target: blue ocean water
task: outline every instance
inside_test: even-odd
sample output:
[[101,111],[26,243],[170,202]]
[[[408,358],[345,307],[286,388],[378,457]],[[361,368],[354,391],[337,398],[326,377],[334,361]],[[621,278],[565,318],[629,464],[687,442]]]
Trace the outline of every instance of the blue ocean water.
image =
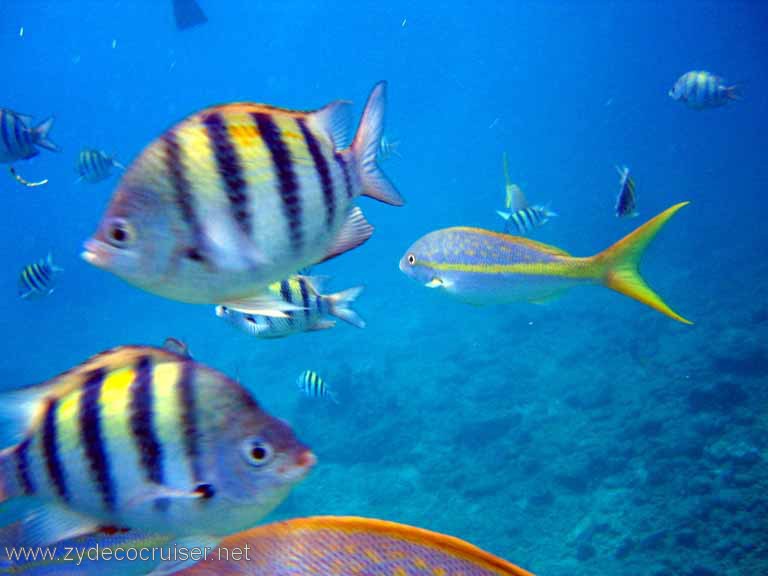
[[[8,177],[2,187],[0,334],[4,343],[0,374],[5,389],[42,381],[108,347],[127,343],[160,344],[167,335],[184,339],[198,359],[241,379],[272,414],[288,419],[319,457],[317,468],[271,517],[350,513],[401,521],[457,535],[539,574],[705,575],[768,574],[768,345],[766,190],[768,6],[758,2],[544,2],[350,3],[200,1],[210,22],[187,32],[176,31],[168,2],[53,2],[8,0],[0,4],[0,46],[5,72],[0,105],[41,119],[56,116],[51,138],[64,149],[16,165],[26,179],[50,178],[44,187],[25,189]],[[347,326],[275,341],[258,341],[235,331],[206,307],[180,304],[141,291],[80,260],[81,243],[94,231],[119,177],[94,185],[75,182],[74,162],[81,147],[103,148],[128,164],[145,145],[185,115],[211,104],[244,99],[309,110],[341,98],[355,101],[356,119],[374,82],[388,79],[387,137],[400,141],[399,154],[381,165],[409,202],[401,209],[359,200],[376,232],[368,244],[319,268],[335,291],[363,283],[367,288],[355,307],[369,324],[363,331]],[[659,236],[644,259],[643,274],[673,308],[696,323],[687,327],[604,288],[577,288],[552,304],[472,307],[415,284],[396,265],[412,241],[432,230],[458,224],[500,229],[504,190],[501,156],[508,152],[511,176],[535,202],[549,202],[559,216],[532,236],[578,255],[592,255],[675,202],[691,200]],[[681,73],[702,68],[743,84],[744,100],[700,113],[671,100],[666,93]],[[30,303],[16,298],[18,270],[50,251],[65,270],[53,295]],[[616,164],[628,164],[638,185],[640,218],[629,221],[615,219]],[[294,383],[304,369],[314,369],[339,392],[339,406],[304,399]]]

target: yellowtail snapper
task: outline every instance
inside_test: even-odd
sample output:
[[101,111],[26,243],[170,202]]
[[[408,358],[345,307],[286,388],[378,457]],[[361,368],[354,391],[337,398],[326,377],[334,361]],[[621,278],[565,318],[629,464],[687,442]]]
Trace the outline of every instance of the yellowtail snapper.
[[669,96],[674,100],[680,102],[693,109],[701,109],[721,107],[731,101],[742,99],[737,85],[727,85],[722,78],[705,71],[691,71],[682,75],[668,92]]
[[505,220],[505,232],[526,235],[536,228],[545,224],[553,217],[558,215],[546,206],[536,205],[530,206],[521,188],[511,182],[509,177],[507,157],[505,152],[503,159],[505,182],[505,205],[511,212],[497,210],[497,214]]
[[54,119],[51,117],[32,128],[32,118],[8,109],[0,108],[0,163],[9,163],[34,157],[39,154],[39,147],[52,151],[59,151],[58,147],[50,140],[49,135]]
[[[83,257],[90,263],[111,272],[144,290],[184,302],[221,304],[242,308],[265,309],[260,297],[269,284],[289,276],[297,270],[348,251],[366,241],[373,230],[359,211],[351,210],[355,197],[366,195],[392,205],[402,205],[404,200],[375,165],[383,128],[385,88],[383,81],[373,88],[351,147],[344,148],[347,103],[337,101],[315,112],[299,112],[261,104],[239,103],[210,107],[185,119],[149,145],[126,171],[94,237],[86,243]],[[269,301],[270,305],[280,306],[280,301]]]
[[299,376],[297,380],[297,384],[300,391],[306,396],[310,398],[326,398],[337,404],[339,403],[335,393],[327,386],[325,382],[315,371],[309,370],[304,370]]
[[18,295],[23,299],[28,299],[46,296],[51,294],[54,290],[56,285],[56,276],[64,270],[55,265],[52,259],[52,255],[49,253],[46,258],[39,260],[24,267],[21,271],[18,284]]
[[102,150],[94,149],[82,149],[78,156],[76,167],[79,176],[78,181],[85,181],[90,183],[94,183],[102,181],[108,178],[112,173],[113,167],[122,170],[126,169],[123,165],[117,161],[113,155],[109,155]]
[[687,324],[692,323],[675,312],[648,286],[640,275],[638,266],[643,253],[650,242],[673,215],[689,202],[682,202],[669,208],[644,224],[609,248],[592,257],[574,257],[560,248],[523,238],[470,227],[447,228],[430,233],[415,242],[406,252],[399,264],[401,271],[429,288],[439,288],[456,297],[474,304],[504,303],[519,300],[541,302],[553,298],[570,287],[583,284],[601,284],[641,302],[674,319]]
[[124,346],[103,352],[41,385],[14,392],[2,402],[3,414],[16,423],[21,442],[0,452],[0,502],[22,497],[41,507],[31,510],[27,520],[29,537],[41,544],[93,531],[98,526],[115,526],[181,536],[213,538],[252,526],[284,499],[292,487],[306,475],[316,460],[310,450],[298,441],[288,424],[267,414],[244,388],[225,375],[186,356],[160,348],[145,346]]
[[620,178],[620,190],[616,200],[615,211],[617,217],[622,218],[631,218],[638,216],[637,207],[637,199],[635,189],[635,183],[633,179],[630,175],[629,169],[625,166],[615,166]]
[[222,305],[216,306],[216,314],[241,330],[256,337],[267,339],[279,338],[303,332],[324,330],[335,326],[335,321],[326,318],[331,315],[361,329],[366,324],[355,311],[351,309],[351,305],[362,291],[363,287],[359,286],[333,294],[321,294],[319,290],[320,278],[301,275],[294,275],[287,279],[269,286],[269,292],[287,303],[299,306],[300,310],[290,310],[285,312],[285,317],[274,317],[243,312]]

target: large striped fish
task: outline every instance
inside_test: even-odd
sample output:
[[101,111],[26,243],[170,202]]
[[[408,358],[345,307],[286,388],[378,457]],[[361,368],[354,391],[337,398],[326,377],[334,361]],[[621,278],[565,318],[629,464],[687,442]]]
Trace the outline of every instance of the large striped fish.
[[294,275],[287,279],[269,286],[270,293],[290,304],[295,304],[300,310],[286,311],[284,319],[243,312],[221,305],[216,307],[217,316],[226,320],[243,331],[256,337],[266,339],[279,338],[308,331],[317,331],[334,327],[336,322],[325,318],[333,316],[359,328],[364,328],[365,322],[350,306],[363,290],[362,285],[332,294],[320,294],[318,287],[319,278],[301,275]]
[[697,110],[720,107],[732,101],[741,99],[738,85],[727,85],[722,78],[706,71],[691,71],[681,75],[667,94],[674,100],[683,103],[688,107]]
[[674,319],[687,324],[692,323],[676,313],[648,286],[640,275],[638,267],[643,253],[650,242],[673,215],[689,202],[683,202],[670,207],[607,249],[592,257],[573,257],[562,249],[520,237],[496,233],[478,228],[458,227],[443,229],[428,234],[416,241],[407,251],[398,265],[403,273],[431,288],[441,288],[450,294],[473,304],[505,303],[520,300],[539,302],[544,301],[575,285],[586,284],[601,284],[641,302]]
[[53,124],[53,117],[49,118],[35,127],[31,126],[32,118],[8,109],[0,108],[0,163],[8,163],[31,158],[39,154],[38,148],[43,148],[52,151],[59,151],[58,147],[48,137]]
[[246,390],[225,375],[180,354],[154,347],[128,346],[107,351],[41,385],[23,390],[2,402],[5,413],[15,410],[18,427],[24,431],[21,442],[0,452],[0,502],[25,496],[44,505],[27,519],[41,544],[88,532],[103,524],[182,536],[199,535],[214,537],[250,527],[282,501],[293,485],[305,476],[316,460],[310,450],[297,440],[288,425],[264,412]]
[[404,202],[375,164],[382,132],[385,100],[385,82],[373,88],[351,147],[343,148],[346,103],[335,102],[316,112],[299,112],[260,104],[240,103],[211,107],[185,119],[148,146],[126,171],[95,236],[86,243],[83,257],[92,264],[109,271],[150,292],[183,302],[245,305],[240,301],[263,292],[270,283],[280,280],[302,268],[350,250],[365,241],[373,231],[359,211],[352,211],[352,203],[358,195],[366,195],[396,206]]

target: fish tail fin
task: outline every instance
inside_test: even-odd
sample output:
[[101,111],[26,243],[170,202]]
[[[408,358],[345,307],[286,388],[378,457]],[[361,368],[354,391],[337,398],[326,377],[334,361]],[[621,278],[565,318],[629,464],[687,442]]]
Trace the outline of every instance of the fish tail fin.
[[672,217],[690,202],[681,202],[662,212],[608,248],[591,259],[595,277],[609,288],[636,300],[682,323],[691,324],[693,323],[673,311],[664,301],[645,281],[640,274],[639,266],[643,253],[656,235]]
[[53,262],[53,257],[51,252],[48,252],[46,259],[47,264],[49,265],[52,271],[57,272],[63,272],[64,270],[63,268],[57,265]]
[[726,97],[730,100],[739,101],[743,100],[743,83],[737,83],[730,86],[726,87]]
[[506,221],[508,221],[510,219],[511,215],[511,213],[498,210],[496,212],[500,217]]
[[376,162],[380,147],[380,143],[383,132],[383,125],[386,96],[386,82],[382,81],[375,85],[369,97],[351,147],[344,151],[345,156],[351,155],[357,168],[362,186],[362,194],[394,206],[401,206],[406,202],[379,168]]
[[51,116],[33,129],[34,139],[35,146],[41,147],[54,152],[59,152],[60,148],[49,138],[49,133],[52,128],[54,121],[54,117]]
[[365,288],[362,285],[336,293],[325,296],[326,300],[329,304],[329,308],[330,314],[350,324],[359,328],[364,328],[366,324],[364,320],[351,308],[352,304]]

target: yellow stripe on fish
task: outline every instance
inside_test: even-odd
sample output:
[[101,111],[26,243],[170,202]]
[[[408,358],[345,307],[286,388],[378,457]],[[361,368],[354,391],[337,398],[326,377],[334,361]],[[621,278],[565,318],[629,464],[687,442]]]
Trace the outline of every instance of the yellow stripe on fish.
[[575,284],[584,282],[599,283],[639,301],[674,319],[687,324],[692,323],[675,312],[645,283],[639,273],[638,266],[644,250],[668,220],[689,202],[682,202],[667,209],[604,251],[592,257],[573,257],[559,248],[522,238],[474,228],[458,227],[445,229],[430,233],[413,244],[400,261],[400,270],[431,288],[443,288],[449,293],[475,304],[510,302],[516,300],[541,301],[552,297]]

